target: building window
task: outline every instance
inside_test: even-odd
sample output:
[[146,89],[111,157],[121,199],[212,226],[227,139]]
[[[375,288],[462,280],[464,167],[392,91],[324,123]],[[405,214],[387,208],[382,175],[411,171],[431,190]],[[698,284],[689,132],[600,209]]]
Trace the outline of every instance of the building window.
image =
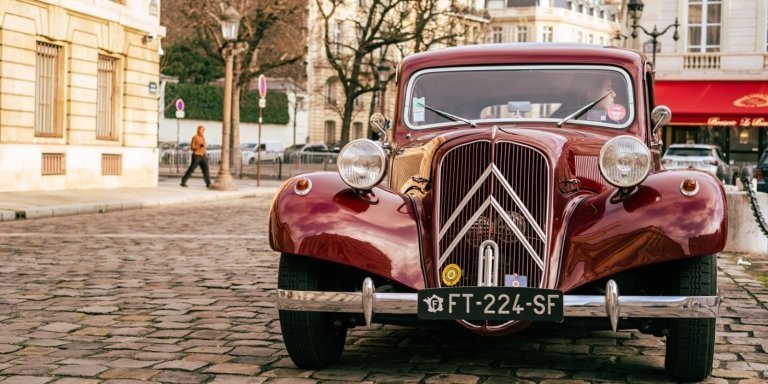
[[332,40],[334,48],[336,54],[340,54],[342,49],[342,21],[335,21],[333,28],[332,35]]
[[337,102],[337,90],[336,83],[337,83],[335,79],[330,79],[326,82],[325,93],[325,99],[327,104],[335,106]]
[[492,43],[502,43],[503,41],[503,31],[502,27],[492,27]]
[[583,43],[584,41],[583,37],[583,33],[582,31],[578,31],[577,34],[577,43]]
[[96,138],[104,140],[118,140],[118,136],[116,126],[116,116],[117,112],[116,103],[117,98],[116,93],[116,59],[109,57],[99,55],[98,60],[97,95]]
[[356,109],[362,108],[363,106],[362,97],[359,96],[353,99],[353,107]]
[[519,42],[528,42],[528,26],[517,26],[516,29],[516,41]]
[[45,176],[48,175],[64,175],[66,167],[65,166],[65,153],[42,153],[41,170],[41,175]]
[[721,16],[722,4],[722,0],[690,0],[688,7],[688,52],[720,52],[720,47]]
[[118,176],[122,174],[122,155],[118,154],[102,154],[102,159],[101,163],[102,175],[111,175]]
[[363,133],[363,124],[360,122],[354,122],[353,125],[353,138],[355,139],[364,138]]
[[543,26],[542,38],[542,42],[552,42],[553,40],[553,27],[551,26],[545,26],[544,28]]
[[34,132],[35,136],[60,137],[62,132],[58,129],[58,124],[60,111],[58,107],[58,103],[61,98],[59,82],[61,74],[61,47],[43,42],[37,42],[36,75],[35,112],[35,121]]
[[589,35],[588,33],[588,38],[587,40],[588,44],[594,44],[594,35],[590,33]]
[[329,121],[325,121],[325,125],[324,140],[325,143],[330,149],[336,141],[336,132],[335,121],[327,120]]

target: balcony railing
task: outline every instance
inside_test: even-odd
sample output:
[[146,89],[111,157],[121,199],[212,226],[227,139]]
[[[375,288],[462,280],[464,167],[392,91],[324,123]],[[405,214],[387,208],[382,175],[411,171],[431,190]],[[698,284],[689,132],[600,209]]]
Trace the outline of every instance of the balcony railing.
[[715,70],[720,69],[720,53],[689,53],[684,55],[684,69],[707,70]]

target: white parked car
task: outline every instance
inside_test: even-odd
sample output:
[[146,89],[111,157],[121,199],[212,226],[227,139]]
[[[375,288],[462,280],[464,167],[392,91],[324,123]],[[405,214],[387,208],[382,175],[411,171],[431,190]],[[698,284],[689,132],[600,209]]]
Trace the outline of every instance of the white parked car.
[[[282,160],[284,147],[282,143],[277,141],[262,141],[260,146],[261,148],[261,162],[281,162]],[[240,148],[243,164],[249,164],[251,165],[256,164],[258,157],[258,153],[256,150],[257,143],[254,143],[243,143]]]
[[[733,181],[732,179],[735,173],[728,164],[724,161],[720,147],[715,145],[701,144],[671,144],[661,160],[662,165],[667,169],[696,169],[708,172],[729,183]],[[720,173],[717,172],[720,168]]]

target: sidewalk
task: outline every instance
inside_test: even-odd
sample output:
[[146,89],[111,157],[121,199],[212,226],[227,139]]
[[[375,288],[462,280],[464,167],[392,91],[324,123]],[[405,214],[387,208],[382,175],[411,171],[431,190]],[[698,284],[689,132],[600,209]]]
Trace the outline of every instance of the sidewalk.
[[281,182],[276,180],[262,180],[259,187],[256,187],[256,180],[234,178],[239,190],[233,191],[220,191],[207,189],[200,178],[191,178],[186,188],[179,186],[179,177],[167,178],[161,177],[157,188],[134,188],[104,189],[19,192],[0,192],[0,221],[4,222],[9,221],[81,214],[144,208],[165,205],[212,201],[222,199],[233,199],[255,197],[272,198]]

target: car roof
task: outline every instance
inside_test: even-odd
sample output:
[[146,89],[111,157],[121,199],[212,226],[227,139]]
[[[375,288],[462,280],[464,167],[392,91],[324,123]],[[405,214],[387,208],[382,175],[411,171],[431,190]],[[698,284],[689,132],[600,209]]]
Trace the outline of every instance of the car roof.
[[719,149],[720,147],[716,145],[706,144],[671,144],[668,149],[677,148],[703,148],[712,149],[714,148]]
[[413,54],[405,58],[402,63],[402,69],[418,69],[426,67],[471,65],[514,64],[608,64],[641,67],[645,59],[639,51],[588,44],[560,43],[503,43],[501,44],[482,44],[445,48]]

